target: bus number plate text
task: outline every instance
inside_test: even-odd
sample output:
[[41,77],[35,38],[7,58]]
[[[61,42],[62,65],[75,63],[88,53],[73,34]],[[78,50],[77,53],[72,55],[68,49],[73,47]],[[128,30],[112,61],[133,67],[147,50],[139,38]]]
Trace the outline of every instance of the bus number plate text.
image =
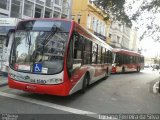
[[33,79],[31,79],[31,83],[44,84],[46,84],[46,80],[42,80],[38,79],[37,80]]

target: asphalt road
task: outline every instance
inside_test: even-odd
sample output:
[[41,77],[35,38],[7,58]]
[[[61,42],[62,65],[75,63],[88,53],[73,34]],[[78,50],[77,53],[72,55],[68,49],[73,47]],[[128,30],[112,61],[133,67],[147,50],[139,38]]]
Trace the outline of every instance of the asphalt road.
[[22,91],[11,89],[6,86],[0,88],[0,113],[23,114],[77,114],[79,113],[85,116],[88,114],[116,113],[117,114],[126,113],[124,114],[131,113],[129,114],[136,113],[140,114],[151,113],[156,113],[160,114],[160,94],[154,94],[152,88],[155,82],[159,80],[160,75],[157,71],[153,71],[149,69],[145,69],[139,73],[114,74],[105,80],[102,80],[90,86],[87,90],[85,94],[77,93],[67,97],[60,97],[48,95],[43,95],[28,93]]

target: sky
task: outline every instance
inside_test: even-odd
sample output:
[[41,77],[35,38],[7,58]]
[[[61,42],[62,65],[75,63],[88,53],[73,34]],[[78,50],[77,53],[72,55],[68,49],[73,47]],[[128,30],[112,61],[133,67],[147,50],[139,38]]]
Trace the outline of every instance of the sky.
[[[142,48],[142,54],[147,57],[152,57],[159,56],[160,58],[160,52],[159,47],[160,49],[160,43],[158,42],[154,42],[154,40],[150,37],[145,37],[144,39],[140,41],[139,48]],[[146,29],[146,24],[150,22],[152,22],[146,18],[150,16],[153,16],[153,14],[146,13],[143,13],[137,23],[133,22],[133,26],[140,28],[138,30],[138,38],[140,37],[147,28]],[[127,7],[130,3],[132,5],[132,9],[131,6],[129,10],[128,8],[126,13],[130,16],[136,12],[136,11],[142,3],[144,1],[142,0],[134,0],[137,2],[133,2],[133,0],[126,0],[126,5]],[[160,21],[160,15],[158,14],[156,15],[154,14],[156,17],[155,22],[160,25],[159,19]],[[147,0],[148,3],[151,0]]]

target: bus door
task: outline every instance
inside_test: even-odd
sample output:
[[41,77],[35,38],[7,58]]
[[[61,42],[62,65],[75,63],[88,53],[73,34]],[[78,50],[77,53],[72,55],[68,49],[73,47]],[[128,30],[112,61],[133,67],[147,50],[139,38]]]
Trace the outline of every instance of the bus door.
[[79,70],[82,65],[82,61],[83,49],[83,41],[84,40],[80,39],[80,35],[78,33],[74,32],[72,36],[69,44],[69,48],[67,60],[67,66],[68,74],[70,78]]

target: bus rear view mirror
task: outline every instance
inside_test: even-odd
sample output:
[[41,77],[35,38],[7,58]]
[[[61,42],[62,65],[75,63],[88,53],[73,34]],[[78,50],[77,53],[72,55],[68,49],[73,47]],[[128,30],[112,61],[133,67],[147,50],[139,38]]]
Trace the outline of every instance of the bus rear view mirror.
[[12,33],[15,33],[15,29],[10,29],[7,34],[6,42],[5,46],[8,47],[10,36]]

